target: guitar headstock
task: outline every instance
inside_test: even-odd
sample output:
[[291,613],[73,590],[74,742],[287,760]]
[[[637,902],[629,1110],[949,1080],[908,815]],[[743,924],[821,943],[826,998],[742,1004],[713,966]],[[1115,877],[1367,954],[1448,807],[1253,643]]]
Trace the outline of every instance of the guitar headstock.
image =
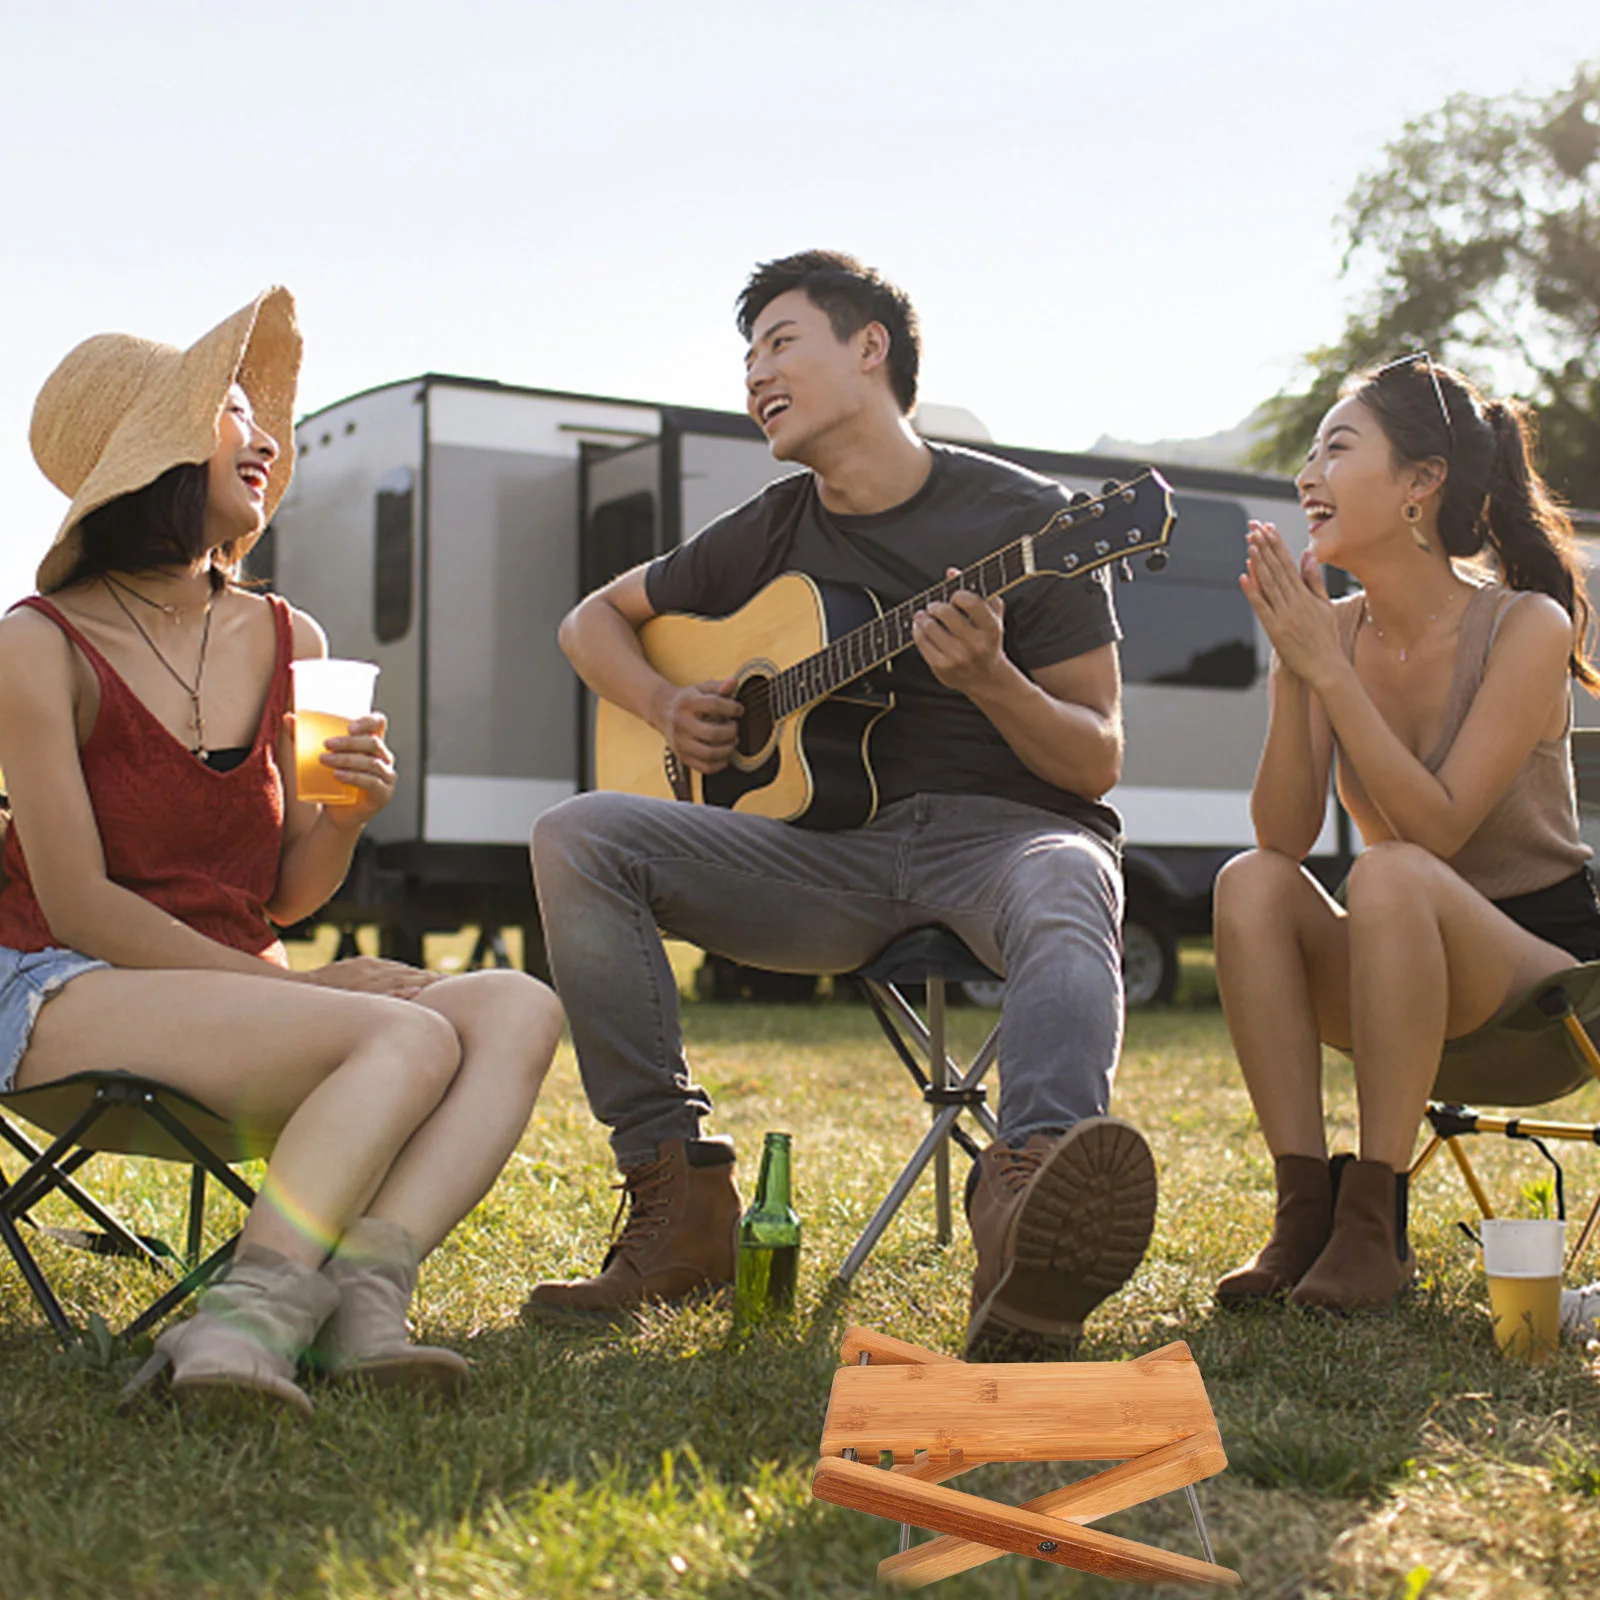
[[1155,469],[1148,468],[1126,483],[1109,482],[1099,496],[1076,496],[1072,505],[1053,518],[1032,540],[1033,570],[1075,576],[1134,555],[1148,552],[1146,566],[1153,571],[1165,565],[1167,549],[1176,520],[1170,487]]

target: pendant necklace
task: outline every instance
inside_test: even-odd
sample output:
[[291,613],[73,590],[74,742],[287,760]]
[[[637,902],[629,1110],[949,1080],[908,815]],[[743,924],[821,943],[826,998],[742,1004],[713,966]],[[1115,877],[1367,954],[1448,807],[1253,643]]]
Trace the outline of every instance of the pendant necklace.
[[[117,592],[121,585],[115,584],[108,575],[102,573],[102,581],[115,602],[167,672],[189,697],[195,742],[189,753],[204,761],[208,753],[205,744],[200,695],[214,598],[214,593],[205,601],[203,629],[193,685],[185,680],[163,653]],[[155,608],[176,616],[180,608],[151,601],[130,588],[129,593]]]

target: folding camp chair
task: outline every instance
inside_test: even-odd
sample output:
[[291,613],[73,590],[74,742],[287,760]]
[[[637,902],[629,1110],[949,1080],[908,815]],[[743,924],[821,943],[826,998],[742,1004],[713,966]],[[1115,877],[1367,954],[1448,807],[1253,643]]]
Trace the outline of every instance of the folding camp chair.
[[[0,1097],[0,1112],[14,1114],[54,1136],[42,1147],[1,1113],[0,1137],[27,1163],[13,1179],[0,1167],[0,1236],[57,1335],[68,1342],[78,1334],[25,1238],[24,1230],[98,1253],[132,1256],[165,1275],[169,1286],[120,1332],[131,1337],[154,1325],[208,1281],[232,1255],[236,1234],[201,1260],[208,1174],[249,1207],[256,1193],[229,1164],[271,1153],[271,1139],[249,1136],[182,1092],[145,1078],[120,1072],[86,1072]],[[115,1217],[78,1183],[76,1174],[98,1153],[142,1156],[191,1164],[185,1247],[181,1252],[163,1240],[139,1234]],[[51,1193],[60,1193],[95,1227],[88,1231],[45,1226],[32,1213]]]
[[[926,926],[901,935],[868,964],[847,975],[858,980],[889,1043],[913,1079],[931,1112],[931,1125],[837,1273],[839,1283],[848,1283],[865,1261],[931,1159],[935,1167],[936,1235],[941,1246],[951,1242],[950,1144],[953,1139],[975,1161],[980,1147],[958,1120],[968,1114],[991,1139],[998,1136],[997,1122],[986,1106],[982,1081],[997,1057],[999,1038],[998,1022],[968,1064],[962,1065],[949,1051],[946,1027],[946,983],[991,980],[997,978],[954,933],[941,926]],[[925,1015],[919,1012],[908,991],[912,985],[926,985]]]
[[[1493,1206],[1461,1140],[1470,1135],[1495,1134],[1531,1143],[1554,1168],[1558,1215],[1565,1215],[1565,1174],[1545,1141],[1564,1141],[1600,1145],[1600,1124],[1552,1121],[1517,1116],[1503,1117],[1480,1111],[1464,1102],[1475,1100],[1508,1107],[1539,1106],[1565,1096],[1600,1075],[1600,1059],[1590,1031],[1600,1020],[1600,961],[1559,973],[1509,1004],[1474,1035],[1446,1046],[1426,1115],[1432,1135],[1409,1171],[1413,1184],[1443,1147],[1449,1150],[1483,1218],[1494,1217]],[[1570,1271],[1582,1256],[1600,1224],[1599,1193],[1569,1253],[1566,1268]]]
[[[1125,1362],[972,1365],[854,1326],[846,1334],[833,1384],[812,1489],[813,1497],[902,1522],[900,1551],[879,1563],[878,1578],[905,1587],[922,1587],[1010,1552],[1109,1577],[1238,1587],[1240,1575],[1215,1563],[1194,1484],[1225,1469],[1226,1458],[1201,1376],[1185,1344],[1178,1342]],[[994,1461],[1116,1460],[1121,1464],[1014,1507],[939,1485],[974,1467]],[[1185,1488],[1206,1557],[1200,1560],[1095,1530],[1085,1525],[1177,1488]],[[916,1546],[909,1543],[912,1525],[928,1528],[940,1536]]]

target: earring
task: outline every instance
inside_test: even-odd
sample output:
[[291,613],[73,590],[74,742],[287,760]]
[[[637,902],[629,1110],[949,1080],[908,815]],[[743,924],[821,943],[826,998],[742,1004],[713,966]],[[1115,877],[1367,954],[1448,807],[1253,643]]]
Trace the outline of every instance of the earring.
[[1422,552],[1431,552],[1431,546],[1420,526],[1422,515],[1420,505],[1414,502],[1407,502],[1402,513],[1414,541]]

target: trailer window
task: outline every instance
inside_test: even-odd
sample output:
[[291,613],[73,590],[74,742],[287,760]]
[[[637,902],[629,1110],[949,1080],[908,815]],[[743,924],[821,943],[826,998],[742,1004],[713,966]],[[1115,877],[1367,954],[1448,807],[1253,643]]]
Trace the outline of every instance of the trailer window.
[[589,535],[582,552],[582,583],[585,594],[598,589],[615,577],[650,559],[656,552],[656,521],[655,498],[649,491],[640,491],[605,502],[595,507],[590,517]]
[[411,469],[403,467],[381,478],[376,491],[373,584],[373,633],[378,643],[391,643],[405,636],[411,625],[413,597],[414,517],[414,484]]
[[1115,598],[1124,633],[1121,651],[1124,682],[1188,687],[1246,689],[1255,683],[1258,668],[1253,614],[1237,583],[1245,561],[1247,517],[1240,504],[1180,495],[1174,499],[1178,519],[1167,567],[1157,575],[1139,572],[1136,583],[1116,585]]

